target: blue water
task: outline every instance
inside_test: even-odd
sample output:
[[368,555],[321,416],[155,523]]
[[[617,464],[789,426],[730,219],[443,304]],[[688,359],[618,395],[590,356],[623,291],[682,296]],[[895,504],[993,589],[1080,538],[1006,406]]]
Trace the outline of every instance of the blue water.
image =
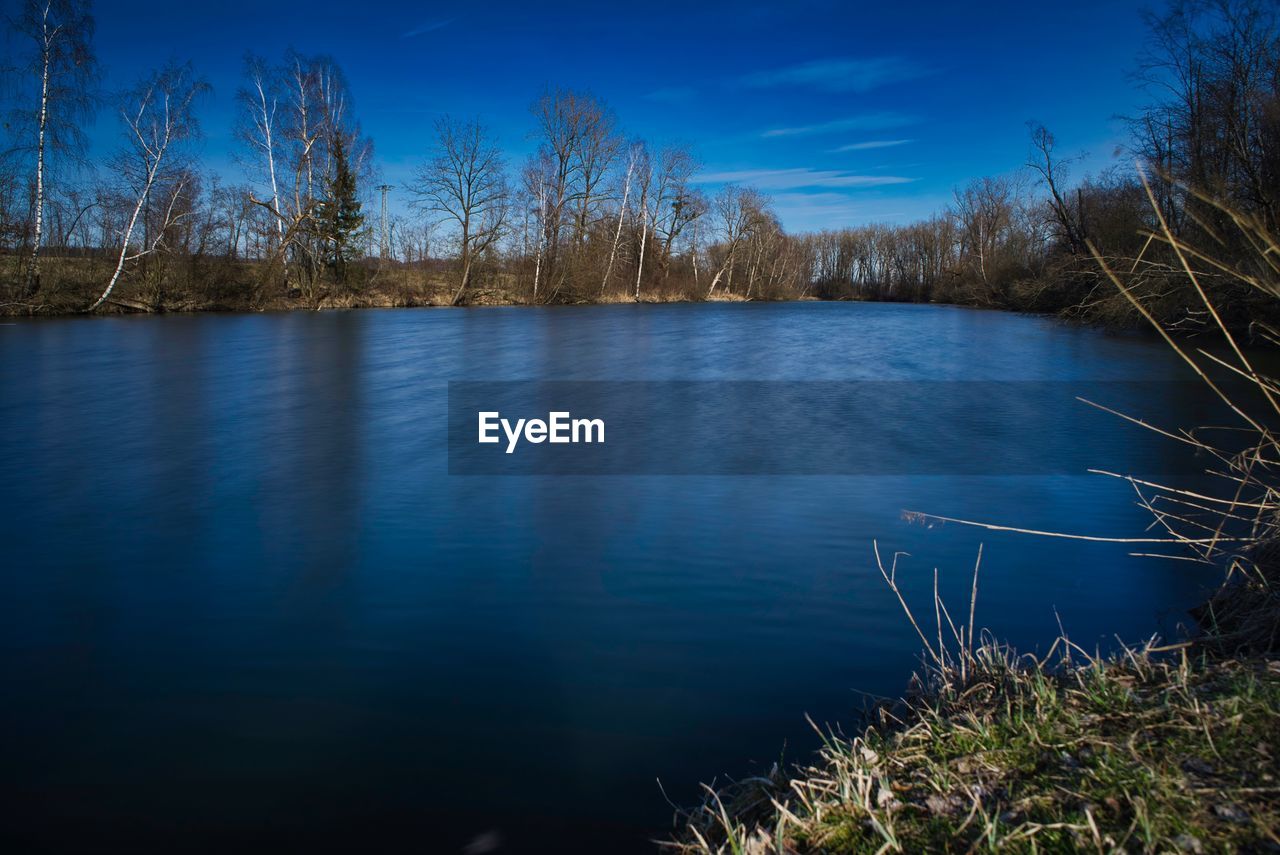
[[[381,311],[20,321],[0,327],[0,677],[0,761],[5,787],[0,834],[13,851],[188,851],[271,846],[284,851],[463,851],[590,851],[644,851],[703,780],[761,772],[780,756],[802,761],[817,741],[805,720],[854,722],[867,697],[902,690],[920,646],[873,565],[872,545],[905,552],[898,577],[923,612],[937,566],[945,593],[963,612],[977,547],[985,544],[977,622],[1026,649],[1044,650],[1062,624],[1086,648],[1174,629],[1209,580],[1193,564],[1129,557],[1124,547],[904,523],[904,508],[1018,526],[1132,536],[1149,523],[1127,485],[1098,476],[448,476],[446,393],[448,380],[1157,379],[1183,376],[1158,340],[1066,326],[1050,320],[935,306],[798,303]],[[1061,420],[1107,418],[1083,406],[1061,412]],[[1117,428],[1116,443],[1151,442]]]

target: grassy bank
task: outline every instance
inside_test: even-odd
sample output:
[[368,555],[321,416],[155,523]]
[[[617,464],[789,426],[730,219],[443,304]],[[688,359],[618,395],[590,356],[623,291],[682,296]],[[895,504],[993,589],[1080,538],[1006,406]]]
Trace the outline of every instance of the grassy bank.
[[[746,301],[743,294],[721,291],[711,295],[675,286],[645,288],[637,299],[632,291],[582,292],[563,290],[540,294],[537,298],[511,276],[493,275],[461,292],[449,275],[430,274],[396,265],[363,265],[353,269],[350,283],[321,282],[304,289],[262,284],[266,280],[260,262],[216,259],[205,263],[158,270],[154,276],[126,279],[94,314],[121,314],[191,312],[309,311],[331,309],[522,305],[552,305]],[[0,316],[58,316],[83,314],[101,292],[107,271],[101,258],[52,256],[43,261],[47,281],[53,282],[33,296],[25,295],[17,283],[14,257],[0,260],[0,274],[11,273],[9,283],[0,282]],[[798,293],[757,295],[753,299],[782,300],[812,300],[812,296]]]
[[[928,659],[905,698],[876,710],[861,733],[852,738],[827,730],[815,762],[707,791],[705,803],[683,817],[683,826],[668,846],[683,853],[863,853],[949,851],[1078,852],[1280,852],[1280,577],[1273,540],[1251,547],[1254,560],[1238,567],[1212,598],[1194,612],[1203,630],[1193,639],[1164,647],[1153,642],[1104,657],[1092,656],[1061,637],[1042,659],[1019,655],[988,638],[975,644],[971,623],[956,627],[945,605],[935,597],[936,638],[925,634],[901,596],[906,617],[919,632]],[[889,586],[898,594],[895,570],[881,567]]]
[[1019,658],[993,644],[975,652],[976,671],[968,680],[916,693],[853,739],[826,733],[814,764],[710,792],[704,806],[691,813],[671,847],[689,853],[921,852],[925,851],[1280,852],[1280,663],[1263,655],[1224,656],[1194,645],[1176,650],[1132,650],[1108,659],[1048,663]]

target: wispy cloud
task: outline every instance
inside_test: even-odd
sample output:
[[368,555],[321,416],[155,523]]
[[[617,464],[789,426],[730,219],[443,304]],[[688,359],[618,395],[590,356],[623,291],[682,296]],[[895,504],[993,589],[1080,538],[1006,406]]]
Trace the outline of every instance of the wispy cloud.
[[406,39],[415,37],[441,29],[452,23],[454,18],[433,21],[424,23],[415,28],[409,30],[402,33],[400,38]]
[[913,124],[917,121],[911,117],[894,113],[879,113],[857,116],[809,125],[775,128],[762,131],[761,136],[767,138],[816,135],[854,130],[883,130]]
[[747,184],[762,190],[794,190],[806,188],[853,189],[910,183],[916,179],[902,176],[884,175],[862,175],[830,170],[815,170],[807,168],[788,168],[784,169],[758,169],[704,173],[697,176],[696,181],[707,184]]
[[667,103],[674,103],[688,101],[696,96],[698,90],[687,86],[676,86],[656,89],[647,93],[643,96],[646,100]]
[[866,92],[885,85],[919,78],[930,74],[930,70],[910,60],[899,57],[855,58],[846,57],[816,60],[777,69],[755,72],[738,79],[741,84],[750,88],[808,87],[830,92]]
[[840,146],[829,150],[829,153],[840,153],[887,148],[909,144],[915,140],[909,139],[897,139],[895,140],[874,140],[855,143]]
[[896,210],[886,210],[884,201],[860,202],[844,194],[829,192],[813,193],[777,193],[772,196],[774,209],[789,230],[802,231],[837,228],[871,222],[898,219]]
[[781,192],[771,194],[774,209],[789,231],[799,232],[875,223],[895,222],[902,223],[923,218],[947,203],[948,199],[913,195],[909,199],[891,193],[857,196],[835,191]]

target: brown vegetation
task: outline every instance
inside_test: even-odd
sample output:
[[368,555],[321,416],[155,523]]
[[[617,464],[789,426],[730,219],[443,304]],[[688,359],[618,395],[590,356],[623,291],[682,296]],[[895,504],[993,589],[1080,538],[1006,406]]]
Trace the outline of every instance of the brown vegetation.
[[[765,195],[751,188],[724,186],[712,195],[699,181],[697,156],[686,146],[655,147],[625,135],[609,106],[590,93],[550,88],[533,102],[530,118],[539,149],[521,168],[510,171],[493,137],[475,121],[445,117],[425,150],[412,194],[417,219],[368,217],[361,209],[378,187],[371,140],[362,134],[346,79],[332,58],[288,52],[278,64],[249,56],[237,101],[244,183],[232,184],[202,168],[183,143],[195,137],[201,82],[180,65],[148,78],[123,103],[122,150],[105,173],[73,167],[72,117],[82,116],[94,81],[87,0],[25,0],[30,49],[7,157],[0,159],[0,309],[19,315],[85,311],[107,290],[99,310],[250,309],[323,306],[590,302],[623,300],[784,299],[808,298],[947,302],[1041,312],[1118,325],[1141,324],[1141,313],[1100,274],[1093,252],[1129,277],[1130,294],[1164,323],[1191,332],[1209,322],[1168,246],[1151,238],[1166,224],[1176,238],[1215,247],[1217,258],[1251,264],[1248,247],[1229,239],[1228,220],[1186,188],[1192,187],[1274,230],[1280,203],[1280,49],[1274,7],[1262,0],[1178,1],[1150,21],[1151,38],[1137,69],[1150,104],[1132,120],[1131,154],[1155,182],[1155,210],[1133,169],[1086,177],[1074,184],[1047,128],[1032,123],[1028,161],[1020,171],[975,179],[956,191],[953,204],[930,219],[906,225],[874,224],[802,235],[786,234]],[[1233,329],[1270,316],[1270,305],[1222,271],[1205,269],[1201,284],[1222,296],[1221,316]],[[156,125],[141,95],[158,91],[189,110],[167,128]],[[141,146],[137,129],[162,132]],[[46,158],[62,159],[61,169],[49,171]]]

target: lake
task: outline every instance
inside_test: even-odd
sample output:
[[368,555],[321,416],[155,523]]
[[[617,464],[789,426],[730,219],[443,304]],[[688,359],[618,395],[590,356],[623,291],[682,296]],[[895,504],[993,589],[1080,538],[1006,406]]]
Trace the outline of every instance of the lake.
[[[903,509],[1039,529],[1133,537],[1150,522],[1125,483],[1072,470],[992,476],[960,473],[774,474],[450,475],[447,442],[448,382],[533,380],[862,381],[1143,381],[1184,376],[1157,339],[1067,326],[1053,320],[938,306],[834,303],[738,304],[458,309],[32,320],[0,325],[0,534],[5,550],[0,615],[0,758],[7,790],[0,833],[11,851],[222,851],[245,846],[305,851],[646,851],[705,780],[762,773],[777,759],[804,760],[818,742],[806,721],[855,723],[869,696],[900,693],[917,661],[919,643],[876,569],[871,546],[904,551],[898,578],[915,603],[927,604],[935,566],[945,595],[963,611],[978,545],[984,543],[977,622],[1026,650],[1045,650],[1062,625],[1086,649],[1174,630],[1211,579],[1190,563],[1129,557],[1127,547],[904,522]],[[1087,436],[1104,414],[1082,405],[1042,416]],[[1105,454],[1148,454],[1149,437],[1118,426]],[[942,426],[902,424],[903,437]]]

